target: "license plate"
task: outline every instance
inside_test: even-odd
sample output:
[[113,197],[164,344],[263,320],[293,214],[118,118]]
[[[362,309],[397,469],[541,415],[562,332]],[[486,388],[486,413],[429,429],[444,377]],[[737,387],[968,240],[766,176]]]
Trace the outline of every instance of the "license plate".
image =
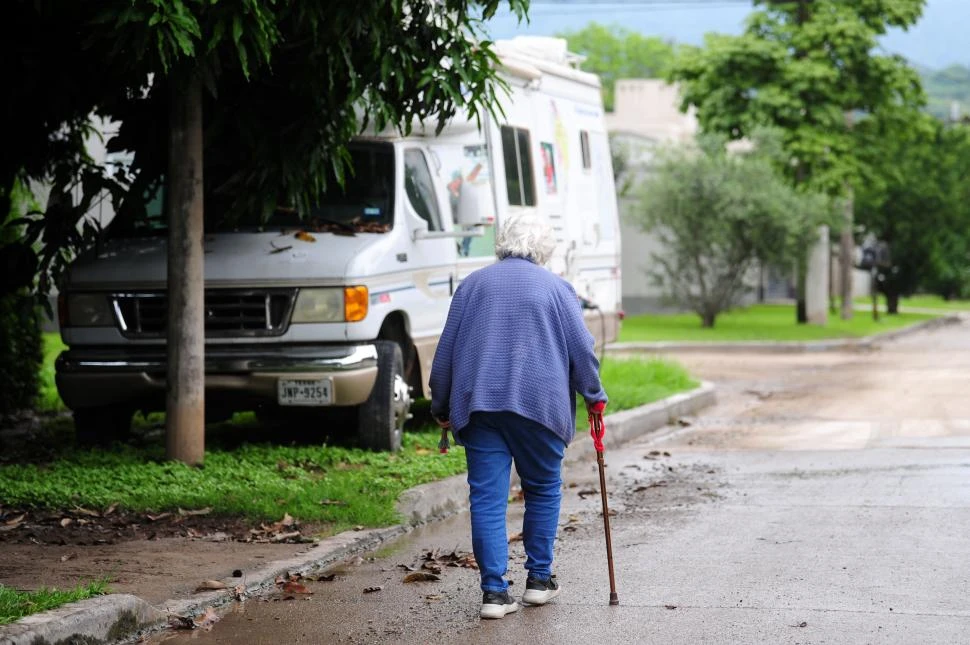
[[330,405],[332,401],[332,379],[322,379],[278,380],[278,404],[288,406],[315,406]]

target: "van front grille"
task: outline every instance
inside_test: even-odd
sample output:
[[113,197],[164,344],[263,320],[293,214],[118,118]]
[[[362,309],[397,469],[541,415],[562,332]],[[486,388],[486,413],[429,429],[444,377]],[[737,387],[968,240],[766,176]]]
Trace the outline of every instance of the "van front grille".
[[[278,336],[283,334],[288,327],[296,294],[296,289],[239,290],[210,289],[205,292],[204,301],[205,333],[207,337],[239,337]],[[123,335],[130,338],[162,338],[166,335],[168,304],[166,291],[154,292],[126,293],[114,294],[112,300],[119,328]]]

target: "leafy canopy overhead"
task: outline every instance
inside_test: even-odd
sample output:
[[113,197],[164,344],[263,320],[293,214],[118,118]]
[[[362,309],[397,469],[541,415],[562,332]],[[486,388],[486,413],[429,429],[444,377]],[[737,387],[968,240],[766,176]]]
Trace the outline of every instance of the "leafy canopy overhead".
[[[111,192],[119,218],[135,217],[143,206],[145,192],[157,183],[167,165],[167,108],[173,73],[199,73],[207,90],[204,103],[204,171],[207,219],[245,211],[269,212],[280,202],[306,205],[327,182],[340,179],[347,170],[347,142],[367,125],[408,131],[418,121],[441,124],[462,111],[476,118],[496,99],[495,56],[483,33],[483,22],[504,4],[523,19],[528,0],[183,0],[105,0],[97,3],[68,0],[11,0],[0,28],[0,55],[11,100],[4,103],[6,122],[12,124],[0,168],[0,196],[6,196],[15,179],[42,181],[52,186],[51,208],[28,228],[29,237],[45,241],[42,271],[59,268],[58,250],[80,243],[76,231],[79,219],[105,189]],[[85,138],[93,135],[89,120],[94,113],[119,126],[107,141],[108,151],[127,154],[133,163],[109,173],[93,165],[85,150]],[[83,193],[81,208],[69,197],[74,191]]]
[[606,26],[593,22],[581,30],[557,34],[568,41],[569,49],[586,57],[582,68],[601,76],[605,109],[611,112],[614,108],[615,82],[620,79],[637,78],[662,78],[670,68],[675,56],[675,48],[673,44],[660,38],[643,36],[616,25]]
[[925,0],[808,0],[785,2],[759,0],[760,9],[750,16],[744,33],[738,36],[708,34],[703,48],[685,47],[669,77],[682,83],[684,107],[695,105],[702,129],[741,139],[762,125],[781,129],[789,158],[785,170],[796,183],[806,182],[831,193],[841,192],[846,181],[857,180],[861,171],[857,143],[845,115],[908,119],[925,101],[917,73],[898,55],[878,55],[878,38],[890,28],[908,28],[920,17]]

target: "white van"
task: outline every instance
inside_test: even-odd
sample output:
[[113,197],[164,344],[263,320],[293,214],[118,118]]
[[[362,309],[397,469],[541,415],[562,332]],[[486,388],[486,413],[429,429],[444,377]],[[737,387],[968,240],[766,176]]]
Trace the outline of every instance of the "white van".
[[[513,213],[533,209],[551,219],[560,243],[549,268],[568,279],[591,308],[588,324],[601,343],[616,338],[621,293],[619,228],[612,169],[598,77],[576,70],[562,40],[526,38],[496,44],[510,93],[502,100],[502,119],[451,123],[438,135],[362,137],[351,145],[354,169],[343,188],[332,186],[306,218],[281,208],[268,222],[238,222],[233,230],[208,232],[205,239],[206,405],[211,418],[254,409],[271,414],[284,408],[355,408],[358,443],[374,450],[397,450],[414,394],[426,395],[431,362],[455,287],[469,273],[494,261],[494,225]],[[90,442],[125,437],[134,411],[164,410],[166,381],[166,239],[160,207],[143,222],[113,222],[104,244],[72,265],[60,301],[61,334],[69,349],[58,358],[56,382],[64,402],[73,410],[79,440]]]

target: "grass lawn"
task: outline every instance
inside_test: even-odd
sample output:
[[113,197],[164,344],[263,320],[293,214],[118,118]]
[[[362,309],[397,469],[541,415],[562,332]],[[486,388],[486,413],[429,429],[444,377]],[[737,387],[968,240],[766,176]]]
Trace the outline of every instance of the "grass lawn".
[[107,593],[107,586],[105,582],[101,581],[83,585],[70,590],[45,589],[29,592],[21,592],[0,585],[0,625],[9,624],[28,615],[52,609],[64,604],[81,600]]
[[[924,294],[918,294],[913,296],[901,298],[899,304],[900,311],[905,312],[907,308],[930,309],[944,311],[970,311],[970,300],[951,300],[947,301],[938,295]],[[871,297],[855,298],[855,305],[862,305],[871,306],[872,301]],[[886,300],[884,296],[880,294],[878,301],[881,308],[884,309],[886,305]]]
[[828,339],[862,337],[899,328],[936,317],[931,314],[902,313],[894,316],[881,316],[878,322],[864,312],[856,311],[852,321],[842,321],[838,315],[830,315],[827,327],[795,324],[795,305],[754,305],[727,312],[717,317],[714,328],[705,329],[701,327],[699,315],[693,314],[643,314],[628,317],[624,320],[619,338],[620,342],[639,341],[706,341],[715,342],[738,341],[806,341]]
[[[300,520],[324,523],[330,533],[358,525],[383,526],[399,521],[393,506],[400,493],[408,488],[465,471],[464,450],[455,447],[445,456],[436,451],[440,433],[428,423],[426,403],[416,409],[416,427],[405,433],[403,450],[397,454],[373,453],[342,445],[323,445],[320,432],[307,439],[308,431],[292,442],[277,430],[259,428],[252,415],[238,415],[236,422],[207,428],[207,450],[204,468],[194,468],[164,460],[164,439],[160,431],[137,433],[134,442],[105,449],[75,449],[71,419],[65,416],[57,417],[45,430],[47,435],[0,455],[0,497],[8,507],[62,509],[81,507],[101,510],[113,504],[132,512],[160,512],[165,510],[211,508],[213,515],[243,516],[255,520],[277,520],[287,513]],[[625,361],[607,359],[602,369],[605,386],[611,397],[610,412],[644,404],[697,385],[680,365],[662,359]],[[581,434],[587,425],[582,405],[578,409],[580,440],[589,440]]]

